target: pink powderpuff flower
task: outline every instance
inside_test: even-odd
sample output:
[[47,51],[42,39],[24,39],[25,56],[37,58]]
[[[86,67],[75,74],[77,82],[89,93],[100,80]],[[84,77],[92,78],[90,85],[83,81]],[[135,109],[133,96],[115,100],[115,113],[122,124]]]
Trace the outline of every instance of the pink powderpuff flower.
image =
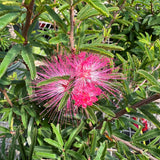
[[[111,63],[111,59],[107,58],[107,57],[96,54],[81,52],[79,55],[74,57],[73,68],[74,66],[75,72],[75,82],[73,91],[75,103],[79,106],[81,103],[82,107],[86,108],[87,105],[91,106],[94,102],[98,101],[97,96],[102,95],[103,95],[108,98],[107,94],[104,92],[106,91],[110,94],[116,97],[116,94],[120,92],[119,91],[118,89],[114,88],[112,83],[114,79],[120,79],[120,75],[113,73],[114,69],[110,67]],[[88,94],[88,98],[90,97],[90,104],[87,98],[86,102],[82,99],[80,104],[80,95],[82,96],[83,95],[84,97],[84,93],[86,97]]]
[[[71,80],[73,78],[72,76],[74,72],[74,68],[71,66],[69,61],[70,61],[69,57],[65,56],[64,57],[60,56],[57,57],[59,58],[53,58],[53,61],[47,61],[49,60],[44,61],[44,63],[45,65],[40,67],[41,71],[37,72],[38,78],[33,82],[35,86],[35,93],[33,96],[33,100],[38,102],[39,103],[45,102],[44,106],[46,107],[44,111],[41,114],[46,111],[45,115],[49,113],[48,117],[50,117],[50,119],[49,121],[56,117],[56,115],[54,114],[60,113],[64,111],[66,115],[68,112],[72,112],[73,113],[73,104],[71,98],[71,93],[70,95],[71,89],[73,84]],[[57,79],[57,80],[47,84],[38,86],[37,84],[38,84],[43,81],[56,77],[65,77],[63,76],[67,76],[70,78],[66,79]],[[67,101],[65,105],[65,106],[62,111],[57,112],[60,105],[60,103],[63,97],[67,95],[65,94],[68,94],[68,99],[65,100]],[[61,115],[62,114],[59,114],[59,118]]]
[[[65,116],[69,115],[70,116],[75,115],[81,106],[84,110],[87,106],[91,106],[98,101],[99,96],[103,96],[108,97],[106,92],[116,97],[116,94],[119,93],[119,89],[114,88],[112,83],[114,79],[118,79],[121,77],[117,74],[113,73],[114,69],[110,67],[111,59],[96,54],[82,52],[78,55],[73,54],[68,56],[67,55],[59,56],[56,58],[54,57],[52,61],[47,60],[43,62],[45,65],[40,67],[41,70],[37,73],[38,77],[34,82],[35,86],[35,93],[33,96],[33,100],[40,103],[44,102],[45,110],[41,114],[44,112],[50,117],[50,121],[57,117],[59,113],[58,122],[62,112]],[[53,79],[54,77],[58,79],[52,81],[44,85],[37,85],[44,81],[49,79]],[[66,76],[67,78],[62,78]]]

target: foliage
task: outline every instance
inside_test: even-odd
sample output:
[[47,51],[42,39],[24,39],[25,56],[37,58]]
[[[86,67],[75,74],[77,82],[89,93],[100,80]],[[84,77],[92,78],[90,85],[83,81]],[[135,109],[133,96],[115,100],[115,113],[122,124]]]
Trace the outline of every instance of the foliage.
[[[92,159],[96,160],[103,159],[139,159],[143,160],[150,159],[159,159],[160,155],[160,123],[157,118],[160,113],[160,109],[157,103],[153,101],[160,98],[159,67],[160,55],[160,42],[159,37],[160,29],[159,25],[160,21],[160,2],[157,0],[122,0],[118,1],[90,0],[59,0],[55,1],[51,0],[0,0],[0,49],[6,52],[0,57],[2,61],[0,64],[0,122],[8,122],[9,128],[0,126],[0,155],[0,159],[5,160],[12,160],[16,155],[16,151],[20,151],[20,156],[22,160],[40,159],[44,158],[55,159]],[[116,82],[115,86],[121,93],[117,99],[112,95],[108,95],[94,104],[65,122],[57,123],[58,119],[49,124],[49,114],[43,117],[42,111],[44,110],[43,103],[33,102],[32,97],[34,92],[33,81],[36,77],[39,69],[35,64],[36,60],[42,63],[45,58],[51,60],[53,56],[68,54],[77,54],[83,51],[95,53],[112,58],[113,65],[116,65],[116,72],[123,74],[125,78]],[[21,78],[15,76],[11,77],[7,74],[8,68],[20,60],[24,63],[25,68],[17,68],[22,71]],[[144,125],[142,119],[147,119],[150,123],[154,124],[155,128],[143,132]],[[16,38],[8,37],[7,28],[8,24],[13,25],[16,36]],[[39,21],[44,21],[52,24],[52,29],[44,28],[40,30]],[[54,77],[37,85],[45,85],[63,77]],[[10,138],[12,140],[8,151],[4,150],[7,145],[6,140]],[[130,137],[125,131],[131,129],[133,133]],[[110,150],[114,150],[114,155],[110,154]],[[10,44],[14,45],[9,49]],[[65,95],[62,100],[66,100]],[[136,119],[141,119],[141,121],[137,121]]]

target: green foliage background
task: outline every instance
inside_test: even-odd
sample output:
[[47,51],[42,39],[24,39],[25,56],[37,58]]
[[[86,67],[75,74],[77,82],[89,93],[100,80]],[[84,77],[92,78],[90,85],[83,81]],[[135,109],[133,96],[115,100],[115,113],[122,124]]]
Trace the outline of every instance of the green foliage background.
[[[160,42],[159,38],[160,30],[160,4],[159,0],[105,0],[55,0],[15,0],[0,0],[0,32],[7,36],[0,36],[0,55],[0,113],[1,117],[0,122],[9,122],[9,128],[0,126],[0,138],[2,141],[0,149],[0,160],[11,160],[15,158],[16,150],[20,151],[20,156],[22,160],[37,160],[42,158],[71,160],[73,159],[96,160],[111,159],[115,160],[119,159],[123,160],[127,159],[134,160],[160,159],[160,123],[156,116],[160,114],[160,107],[153,101],[160,98],[159,70],[160,64]],[[47,115],[44,119],[39,113],[44,109],[26,97],[32,94],[31,81],[36,78],[36,72],[38,69],[35,65],[35,60],[42,60],[61,53],[70,53],[76,51],[77,53],[84,51],[101,54],[113,58],[114,63],[120,68],[119,70],[126,78],[117,84],[122,93],[122,97],[119,102],[119,108],[116,108],[114,104],[107,99],[100,100],[97,104],[87,108],[88,116],[83,115],[83,120],[81,119],[82,115],[76,117],[76,123],[57,124],[56,122],[49,124]],[[124,110],[129,116],[140,118],[145,118],[156,127],[146,132],[142,132],[143,124],[125,116],[124,114],[118,115]],[[14,73],[8,76],[8,68],[17,61],[21,61],[26,67],[17,69],[23,72],[18,76]],[[44,21],[53,24],[54,29],[39,30],[38,21]],[[6,30],[9,24],[14,26],[16,38],[8,37]],[[71,27],[72,21],[74,25],[74,48],[71,47]],[[135,133],[130,137],[122,132],[130,127]],[[5,139],[12,138],[9,149],[6,153],[5,146]],[[74,9],[74,23],[70,18],[70,14],[71,8]],[[113,156],[110,154],[109,149],[116,149]],[[111,101],[117,102],[114,97],[110,96]],[[134,124],[141,126],[137,129]],[[138,103],[138,107],[133,106]]]

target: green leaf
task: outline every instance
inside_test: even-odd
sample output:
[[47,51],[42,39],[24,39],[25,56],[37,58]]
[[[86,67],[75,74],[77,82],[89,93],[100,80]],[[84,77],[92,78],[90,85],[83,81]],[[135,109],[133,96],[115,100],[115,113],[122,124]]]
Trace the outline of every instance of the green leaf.
[[91,118],[94,122],[95,123],[97,123],[97,118],[92,108],[88,107],[86,109],[88,112]]
[[35,117],[36,117],[36,113],[33,107],[32,109],[32,106],[27,106],[25,105],[24,107],[26,111],[27,111],[30,116]]
[[55,133],[57,140],[61,147],[63,148],[64,143],[62,137],[60,133],[53,123],[51,123],[51,125],[53,133]]
[[21,54],[23,59],[27,65],[30,71],[31,77],[31,79],[34,79],[36,76],[36,69],[34,61],[34,58],[31,47],[29,46],[31,45],[27,45],[23,47],[22,50]]
[[2,126],[0,126],[0,131],[6,133],[11,133],[8,131],[10,130]]
[[51,83],[52,83],[59,80],[67,80],[71,77],[68,75],[64,75],[66,76],[60,76],[52,77],[49,79],[42,81],[37,84],[37,87]]
[[160,93],[160,86],[156,86],[154,85],[150,87],[149,86],[149,90],[153,92]]
[[62,29],[65,33],[67,32],[67,28],[66,24],[62,21],[58,14],[50,7],[49,6],[45,6],[47,11],[52,18],[52,19],[56,21],[56,22]]
[[28,160],[32,160],[32,157],[34,149],[36,143],[37,135],[37,128],[34,128],[32,132],[31,144],[29,150],[29,155]]
[[34,153],[38,156],[40,156],[44,158],[54,159],[55,160],[57,158],[56,155],[57,154],[53,154],[44,152],[36,152]]
[[16,135],[14,135],[12,139],[12,142],[9,150],[9,154],[8,159],[10,160],[14,160],[16,147],[15,148],[16,144]]
[[62,146],[56,141],[49,138],[44,138],[44,141],[53,146],[57,148],[62,150]]
[[107,123],[108,122],[104,121],[102,127],[100,131],[100,135],[101,133],[103,135],[107,127]]
[[97,108],[97,111],[99,108],[99,111],[106,113],[106,114],[111,116],[114,117],[115,117],[115,113],[113,111],[106,107],[99,105],[94,105],[96,104],[92,105],[96,108]]
[[21,49],[19,45],[16,45],[14,46],[8,51],[1,64],[0,65],[0,78],[3,76],[7,69],[10,64],[20,52],[20,48]]
[[56,44],[69,42],[67,40],[67,36],[63,35],[61,35],[59,34],[58,36],[54,37],[49,40],[49,44]]
[[87,18],[91,17],[95,16],[99,14],[100,13],[89,5],[85,5],[78,13],[77,15],[77,19],[82,20],[89,19]]
[[125,49],[121,47],[113,44],[108,44],[94,43],[94,42],[91,44],[84,44],[80,47],[91,47],[102,48],[108,50],[122,51]]
[[84,124],[84,121],[81,121],[80,125],[77,127],[79,128],[77,128],[73,131],[69,137],[68,141],[65,143],[65,148],[64,146],[65,150],[66,150],[70,148],[76,136],[77,136],[84,126],[85,122]]
[[98,11],[102,14],[107,17],[109,17],[109,12],[107,8],[106,9],[105,5],[102,4],[101,0],[85,0],[85,2],[87,2],[89,4]]
[[107,123],[106,128],[109,136],[110,138],[112,134],[112,130],[111,123],[107,121]]
[[22,139],[22,135],[20,134],[18,138],[18,141],[21,155],[22,160],[26,160],[27,159],[25,150]]
[[160,128],[160,122],[149,112],[145,109],[140,108],[142,109],[140,109],[141,111],[147,118],[149,120],[157,127]]
[[27,137],[27,141],[29,145],[30,146],[32,142],[32,132],[34,123],[34,119],[35,118],[31,117],[28,124]]
[[95,153],[97,141],[97,131],[95,129],[91,131],[93,134],[91,145],[91,151],[90,152],[92,156],[94,153]]
[[58,111],[62,110],[65,106],[69,97],[69,94],[66,92],[60,101],[58,107]]
[[27,129],[28,123],[28,116],[24,108],[25,107],[21,107],[21,117],[24,128]]
[[104,50],[106,49],[95,47],[93,47],[89,45],[84,45],[86,46],[83,45],[81,46],[80,46],[79,50],[84,51],[95,53],[109,56],[110,57],[114,57],[114,56],[111,52]]
[[101,143],[101,144],[97,152],[97,154],[94,160],[99,160],[104,159],[104,156],[106,152],[107,146],[105,142]]
[[12,12],[10,13],[4,14],[4,15],[0,17],[0,23],[1,21],[0,26],[0,31],[4,28],[11,22],[17,18],[20,14],[20,12]]
[[159,87],[159,84],[157,80],[150,74],[146,71],[144,70],[138,70],[137,72],[140,74],[153,85],[157,85],[156,86],[158,85]]
[[79,160],[86,160],[86,158],[82,155],[77,152],[76,152],[72,150],[68,150],[65,152],[74,158],[74,159]]

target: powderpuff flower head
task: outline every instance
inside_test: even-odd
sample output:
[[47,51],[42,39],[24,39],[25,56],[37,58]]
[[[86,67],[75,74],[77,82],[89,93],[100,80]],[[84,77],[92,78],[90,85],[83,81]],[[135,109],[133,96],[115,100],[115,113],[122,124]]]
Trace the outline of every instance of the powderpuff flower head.
[[[119,74],[113,73],[115,69],[111,65],[111,59],[101,55],[83,52],[81,53],[77,55],[73,55],[73,54],[69,56],[65,55],[56,57],[54,57],[52,61],[46,60],[45,65],[40,68],[41,69],[38,73],[38,78],[34,81],[35,87],[35,93],[33,96],[33,100],[41,103],[43,102],[45,107],[46,107],[44,111],[49,114],[50,120],[54,118],[56,113],[64,113],[64,115],[76,115],[78,108],[84,108],[91,106],[99,100],[99,97],[105,97],[109,98],[108,93],[116,97],[116,95],[119,91],[115,88],[112,83],[114,79],[118,79],[120,78]],[[50,83],[42,83],[47,81]]]

